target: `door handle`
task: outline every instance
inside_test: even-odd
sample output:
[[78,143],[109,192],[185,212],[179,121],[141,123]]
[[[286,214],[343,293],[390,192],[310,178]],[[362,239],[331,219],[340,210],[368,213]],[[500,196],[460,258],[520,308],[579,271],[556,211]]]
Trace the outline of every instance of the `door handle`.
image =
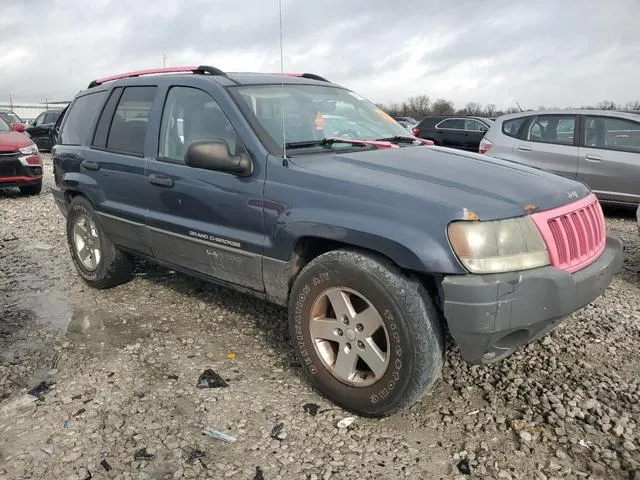
[[590,154],[586,154],[585,157],[586,160],[590,161],[599,162],[603,161],[603,158],[601,156]]
[[533,151],[533,148],[525,145],[518,145],[517,149],[520,151],[528,152]]
[[81,166],[88,170],[91,170],[96,171],[100,169],[100,165],[98,163],[86,160],[81,162]]
[[173,187],[174,185],[174,180],[169,177],[164,176],[155,174],[152,174],[148,176],[148,181],[152,184],[165,187]]

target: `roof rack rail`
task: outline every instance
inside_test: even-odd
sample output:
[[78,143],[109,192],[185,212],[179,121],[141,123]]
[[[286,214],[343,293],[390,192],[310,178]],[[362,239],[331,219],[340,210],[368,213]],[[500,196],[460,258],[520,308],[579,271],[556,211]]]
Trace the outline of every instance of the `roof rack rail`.
[[321,76],[311,73],[303,73],[300,75],[303,79],[304,78],[312,79],[320,81],[329,82],[327,79]]
[[138,77],[144,75],[162,74],[169,73],[182,73],[207,74],[221,76],[227,76],[223,71],[215,67],[203,65],[199,66],[182,66],[157,68],[141,70],[118,74],[101,78],[94,80],[89,84],[88,88],[92,88],[107,82],[125,78],[129,78]]
[[327,82],[331,83],[327,79],[321,76],[311,73],[306,73],[284,72],[278,72],[274,74],[281,75],[292,76],[297,77],[311,79],[319,81]]

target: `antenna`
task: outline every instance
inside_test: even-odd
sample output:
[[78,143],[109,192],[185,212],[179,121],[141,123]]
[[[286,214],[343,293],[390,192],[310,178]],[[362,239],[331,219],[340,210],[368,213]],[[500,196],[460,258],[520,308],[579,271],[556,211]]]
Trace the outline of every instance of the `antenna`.
[[[282,0],[278,0],[279,8],[279,24],[280,46],[280,53],[281,87],[284,94],[284,72],[283,49],[283,39],[282,4]],[[283,100],[282,105],[282,117],[283,139],[283,160],[286,165],[287,158],[286,151],[285,110],[285,104]]]
[[523,112],[523,110],[518,101],[517,100],[516,98],[516,104],[520,111],[521,112]]

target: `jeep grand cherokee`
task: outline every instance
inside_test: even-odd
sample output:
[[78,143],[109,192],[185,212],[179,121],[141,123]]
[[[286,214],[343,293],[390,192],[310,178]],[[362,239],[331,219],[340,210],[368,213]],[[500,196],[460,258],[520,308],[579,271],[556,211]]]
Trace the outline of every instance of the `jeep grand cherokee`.
[[[585,185],[549,173],[476,154],[435,147],[410,135],[396,121],[357,94],[313,74],[294,75],[226,73],[212,67],[177,67],[142,71],[95,80],[75,98],[64,116],[54,150],[55,199],[65,217],[70,253],[80,276],[93,288],[111,287],[131,279],[133,255],[200,277],[249,292],[288,307],[292,344],[312,384],[333,401],[361,415],[385,415],[410,406],[438,379],[443,361],[445,329],[450,329],[464,359],[475,364],[496,361],[550,330],[564,317],[599,297],[621,266],[621,242],[606,234],[603,213],[597,200]],[[362,137],[346,137],[339,131],[327,137],[323,115],[342,116],[360,128]]]

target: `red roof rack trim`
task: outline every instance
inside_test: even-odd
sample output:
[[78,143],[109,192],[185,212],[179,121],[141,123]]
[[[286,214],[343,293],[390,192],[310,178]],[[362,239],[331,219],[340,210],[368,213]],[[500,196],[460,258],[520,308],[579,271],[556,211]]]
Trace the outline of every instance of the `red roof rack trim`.
[[94,80],[89,84],[89,89],[107,82],[125,78],[130,78],[145,75],[172,73],[206,73],[220,75],[226,75],[222,71],[214,67],[204,66],[176,66],[172,67],[168,67],[147,69],[128,72],[105,77]]

